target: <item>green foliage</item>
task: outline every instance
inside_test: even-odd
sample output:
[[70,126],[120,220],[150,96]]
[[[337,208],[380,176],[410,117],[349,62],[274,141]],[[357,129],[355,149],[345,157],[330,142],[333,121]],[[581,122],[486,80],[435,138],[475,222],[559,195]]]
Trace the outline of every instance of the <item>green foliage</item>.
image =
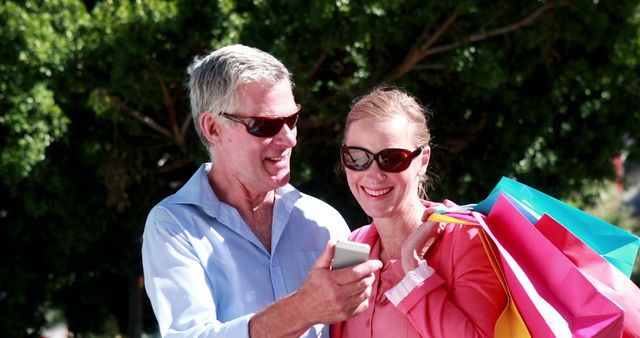
[[9,104],[12,108],[0,117],[0,128],[5,130],[3,137],[3,150],[0,154],[0,175],[7,185],[11,182],[28,176],[32,168],[44,160],[46,150],[56,138],[61,138],[66,131],[69,121],[62,113],[61,109],[56,105],[51,91],[47,89],[43,83],[36,83],[29,92],[20,93],[8,98]]
[[[294,73],[296,99],[303,105],[298,144],[294,150],[292,182],[303,191],[319,197],[336,206],[354,228],[367,221],[350,194],[342,176],[334,171],[344,118],[352,100],[380,83],[394,84],[410,91],[432,110],[433,155],[431,169],[435,182],[431,197],[465,203],[481,200],[501,176],[512,176],[557,197],[586,202],[597,196],[589,187],[613,177],[611,158],[624,152],[630,161],[638,161],[640,26],[637,1],[541,1],[510,4],[481,0],[449,2],[399,1],[277,1],[117,0],[91,1],[68,0],[17,0],[0,3],[0,190],[7,193],[0,195],[0,331],[12,337],[37,332],[49,308],[61,310],[75,334],[113,330],[114,320],[125,332],[130,282],[140,274],[140,235],[150,206],[177,189],[207,157],[192,128],[184,82],[187,68],[193,57],[230,43],[239,42],[269,51],[281,59]],[[145,314],[147,328],[152,331],[155,325],[148,306]]]
[[[620,228],[635,234],[636,236],[640,236],[640,216],[629,207],[621,198],[619,188],[610,182],[605,183],[597,182],[588,185],[585,190],[589,191],[593,201],[592,205],[585,205],[584,200],[580,199],[581,196],[576,196],[577,199],[569,199],[568,202],[576,207],[583,208],[586,212]],[[636,259],[631,278],[636,285],[640,285],[640,254]],[[633,182],[637,186],[630,189],[636,189],[640,182]]]

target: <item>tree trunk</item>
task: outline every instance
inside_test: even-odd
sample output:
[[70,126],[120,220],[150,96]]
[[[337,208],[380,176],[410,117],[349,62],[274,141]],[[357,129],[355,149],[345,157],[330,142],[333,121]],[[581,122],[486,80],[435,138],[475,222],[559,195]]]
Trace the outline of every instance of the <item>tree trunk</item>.
[[143,275],[139,275],[130,278],[129,287],[129,304],[128,335],[129,338],[141,338],[142,334],[143,320],[143,307],[144,285]]

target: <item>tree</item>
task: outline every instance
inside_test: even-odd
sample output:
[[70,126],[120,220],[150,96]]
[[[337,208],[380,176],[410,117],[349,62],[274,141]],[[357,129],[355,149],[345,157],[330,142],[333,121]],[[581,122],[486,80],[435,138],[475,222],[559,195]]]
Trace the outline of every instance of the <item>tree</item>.
[[106,317],[115,316],[123,331],[134,337],[141,330],[139,308],[143,308],[147,331],[156,327],[148,304],[140,304],[140,235],[150,206],[180,187],[206,155],[194,134],[184,84],[186,67],[194,57],[229,43],[240,42],[267,50],[282,59],[294,73],[296,99],[303,105],[298,144],[294,151],[292,184],[335,205],[354,228],[366,222],[341,176],[334,172],[344,119],[351,100],[381,83],[397,85],[413,93],[432,110],[434,188],[430,197],[466,203],[481,200],[502,175],[516,177],[557,197],[588,200],[586,186],[614,177],[610,159],[622,151],[637,162],[640,123],[638,72],[639,42],[638,1],[541,1],[510,5],[481,0],[450,3],[413,1],[235,1],[151,0],[141,1],[17,0],[0,3],[0,168],[2,189],[0,213],[0,313],[0,331],[15,337],[37,332],[47,308],[60,308],[74,333],[99,332]]

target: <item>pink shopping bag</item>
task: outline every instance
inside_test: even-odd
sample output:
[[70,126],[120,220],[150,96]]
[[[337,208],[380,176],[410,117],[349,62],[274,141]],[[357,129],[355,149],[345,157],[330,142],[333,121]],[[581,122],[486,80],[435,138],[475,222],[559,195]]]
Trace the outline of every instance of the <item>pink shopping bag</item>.
[[543,215],[535,225],[537,229],[577,267],[583,274],[597,289],[624,309],[623,336],[628,337],[640,337],[640,290],[627,276],[560,224],[548,215]]
[[[578,337],[621,337],[624,312],[620,307],[599,291],[595,287],[576,267],[572,262],[532,225],[507,198],[501,195],[487,217],[487,222],[496,238],[511,255],[531,281],[536,291],[566,322],[571,336]],[[557,332],[566,332],[564,324],[556,324]],[[527,316],[523,313],[526,322]]]
[[456,213],[444,213],[446,215],[461,219],[474,218],[477,224],[482,227],[499,253],[502,266],[510,292],[519,311],[533,337],[621,337],[623,330],[624,312],[621,307],[596,288],[592,282],[549,240],[504,196],[499,196],[486,217],[478,212]]

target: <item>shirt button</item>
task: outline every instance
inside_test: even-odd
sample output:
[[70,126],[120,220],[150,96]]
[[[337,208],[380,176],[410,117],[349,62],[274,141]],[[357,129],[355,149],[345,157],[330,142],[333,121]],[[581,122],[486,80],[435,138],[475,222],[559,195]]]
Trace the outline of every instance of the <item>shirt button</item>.
[[366,323],[366,327],[370,327],[371,322],[370,319],[367,319]]

